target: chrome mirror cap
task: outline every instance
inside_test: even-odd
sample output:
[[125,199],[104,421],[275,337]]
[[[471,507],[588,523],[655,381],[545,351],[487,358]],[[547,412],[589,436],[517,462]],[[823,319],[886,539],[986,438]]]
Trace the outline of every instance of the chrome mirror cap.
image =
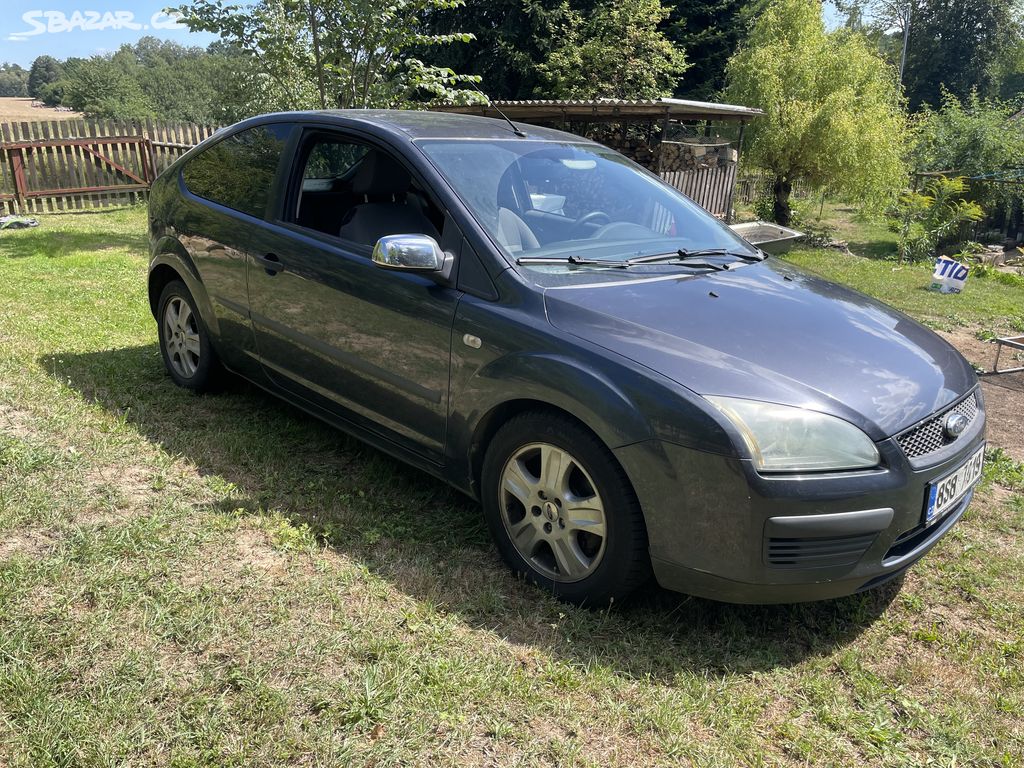
[[445,255],[436,240],[430,236],[419,234],[397,234],[382,237],[377,242],[372,253],[372,259],[376,265],[382,268],[423,272],[439,272],[445,268]]

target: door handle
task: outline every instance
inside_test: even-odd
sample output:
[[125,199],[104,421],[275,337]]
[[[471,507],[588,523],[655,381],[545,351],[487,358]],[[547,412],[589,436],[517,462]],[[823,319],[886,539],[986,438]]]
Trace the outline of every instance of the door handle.
[[254,257],[256,261],[264,267],[265,271],[268,275],[272,276],[285,269],[284,265],[276,255],[272,253],[268,253],[267,255],[262,257],[258,256]]

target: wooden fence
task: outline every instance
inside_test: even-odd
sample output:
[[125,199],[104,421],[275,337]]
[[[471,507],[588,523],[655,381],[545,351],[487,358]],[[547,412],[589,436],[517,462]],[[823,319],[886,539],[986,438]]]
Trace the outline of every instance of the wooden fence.
[[[217,127],[146,120],[139,122],[76,119],[62,120],[0,123],[0,213],[37,213],[132,204],[144,199],[152,180],[184,152],[217,131]],[[662,178],[719,217],[726,218],[735,203],[749,203],[769,189],[771,180],[762,173],[745,174],[737,179],[736,164],[732,163],[713,169],[662,172]],[[803,198],[811,193],[804,185],[794,184],[794,197]]]
[[737,166],[734,162],[722,166],[686,171],[669,171],[660,173],[663,179],[717,217],[728,220],[730,216],[732,204],[732,193],[736,180]]
[[77,119],[45,121],[0,123],[0,213],[35,213],[92,208],[135,203],[143,199],[155,177],[185,151],[214,133],[217,127],[161,122],[147,120],[140,122]]

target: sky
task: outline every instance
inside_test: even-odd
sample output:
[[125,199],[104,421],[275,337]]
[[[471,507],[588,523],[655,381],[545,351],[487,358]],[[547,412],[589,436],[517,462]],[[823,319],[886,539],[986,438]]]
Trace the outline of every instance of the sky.
[[[7,61],[16,63],[27,68],[37,56],[47,54],[62,60],[71,56],[84,57],[112,52],[125,43],[132,43],[147,35],[173,40],[184,45],[205,46],[217,38],[209,33],[192,33],[177,24],[161,11],[175,0],[103,0],[98,4],[93,0],[3,0],[4,12],[0,14],[0,62]],[[825,3],[825,16],[827,25],[834,26],[839,22],[832,3]]]
[[3,11],[0,15],[0,62],[7,61],[16,63],[27,68],[37,56],[47,54],[59,59],[75,56],[83,57],[115,51],[124,43],[133,43],[147,35],[173,40],[184,45],[205,46],[217,38],[209,33],[192,33],[162,12],[167,5],[180,3],[167,0],[54,0],[3,0]]

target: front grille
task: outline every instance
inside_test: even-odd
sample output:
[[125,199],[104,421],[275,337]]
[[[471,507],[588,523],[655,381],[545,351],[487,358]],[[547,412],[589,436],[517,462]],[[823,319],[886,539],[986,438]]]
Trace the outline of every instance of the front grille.
[[769,565],[777,567],[800,568],[818,568],[853,565],[858,562],[877,537],[877,532],[849,536],[821,538],[769,538],[767,542],[766,559]]
[[944,424],[946,417],[951,413],[959,413],[966,417],[969,425],[973,423],[979,412],[977,394],[975,391],[953,406],[927,419],[896,437],[897,441],[907,458],[912,459],[928,455],[954,442],[958,438],[951,438],[945,433]]

